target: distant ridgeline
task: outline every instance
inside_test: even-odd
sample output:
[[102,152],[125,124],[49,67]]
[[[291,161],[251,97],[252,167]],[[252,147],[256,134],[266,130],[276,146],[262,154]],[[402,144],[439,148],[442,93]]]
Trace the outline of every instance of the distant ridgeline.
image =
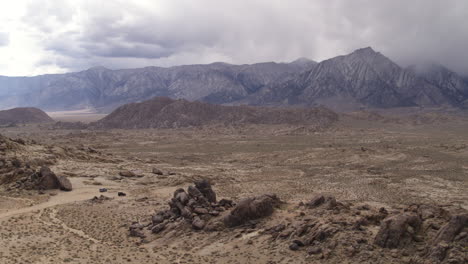
[[323,105],[336,110],[355,110],[361,108],[387,108],[412,106],[425,107],[436,107],[445,106],[459,108],[468,108],[468,82],[466,78],[439,65],[421,65],[402,68],[380,53],[370,48],[363,48],[344,56],[335,57],[318,63],[305,59],[299,59],[290,63],[275,63],[271,62],[248,65],[233,65],[224,63],[178,66],[168,68],[150,67],[135,69],[111,70],[101,67],[96,67],[82,72],[24,77],[0,77],[0,107],[32,106],[47,110],[67,110],[93,108],[103,112],[109,112],[123,104],[143,101],[156,96],[166,96],[171,98],[212,103],[237,105],[241,104],[267,106],[314,106]]

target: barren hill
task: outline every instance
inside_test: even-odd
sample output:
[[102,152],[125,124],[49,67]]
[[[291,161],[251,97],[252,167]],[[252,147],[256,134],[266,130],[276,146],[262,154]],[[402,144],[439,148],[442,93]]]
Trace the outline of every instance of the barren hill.
[[139,103],[133,103],[122,106],[101,120],[91,124],[91,127],[102,128],[167,128],[197,126],[216,124],[234,125],[247,124],[278,124],[301,125],[310,125],[320,127],[325,127],[338,120],[338,115],[334,112],[325,108],[274,108],[242,106],[224,106],[198,102],[191,102],[183,99],[175,100],[165,97],[155,97],[153,99]]
[[37,108],[26,107],[24,108],[15,108],[7,110],[0,111],[0,125],[5,125],[21,123],[41,123],[54,122],[54,120],[50,117],[43,111]]

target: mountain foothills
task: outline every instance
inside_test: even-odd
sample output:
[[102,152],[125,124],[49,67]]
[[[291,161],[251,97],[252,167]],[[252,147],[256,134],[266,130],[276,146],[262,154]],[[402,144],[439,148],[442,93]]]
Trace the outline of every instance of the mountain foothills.
[[45,123],[54,122],[54,120],[41,110],[36,108],[28,107],[21,107],[19,108],[15,108],[7,110],[0,111],[0,126],[4,126],[13,125],[20,123]]
[[172,128],[221,124],[224,125],[239,125],[258,124],[273,125],[277,124],[298,125],[305,125],[317,128],[317,129],[326,128],[338,120],[338,115],[334,112],[323,107],[311,108],[283,108],[239,106],[227,106],[198,102],[192,102],[182,99],[175,100],[167,97],[157,97],[140,103],[132,103],[121,106],[104,118],[90,125],[90,128],[122,128],[126,129],[139,128]]
[[111,70],[101,67],[96,67],[82,72],[24,77],[0,77],[0,107],[33,106],[48,110],[67,110],[87,108],[93,108],[106,113],[126,103],[143,101],[156,96],[165,96],[177,99],[197,100],[217,104],[242,104],[268,106],[312,106],[323,105],[338,110],[365,108],[384,108],[413,106],[430,107],[449,106],[459,108],[468,108],[468,80],[458,74],[438,65],[414,66],[403,68],[372,48],[363,48],[346,55],[333,58],[319,63],[302,58],[290,63],[276,63],[272,62],[247,65],[233,65],[224,63],[178,66],[168,68],[150,67],[135,69]]

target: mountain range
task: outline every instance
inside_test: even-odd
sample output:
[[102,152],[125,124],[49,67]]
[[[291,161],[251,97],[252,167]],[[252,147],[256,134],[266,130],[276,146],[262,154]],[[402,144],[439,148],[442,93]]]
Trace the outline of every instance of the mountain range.
[[103,112],[108,112],[123,104],[143,101],[156,96],[165,96],[178,99],[196,100],[209,103],[235,105],[241,104],[267,106],[314,106],[323,105],[336,110],[342,110],[362,108],[383,108],[417,106],[422,107],[435,107],[446,106],[460,108],[468,108],[468,79],[440,65],[420,65],[403,68],[382,54],[369,47],[357,50],[347,55],[335,57],[318,63],[304,58],[288,63],[278,63],[270,62],[247,65],[234,65],[220,62],[204,65],[188,65],[165,68],[159,67],[148,67],[136,69],[110,70],[103,67],[95,67],[84,71],[64,74],[53,74],[30,77],[12,77],[0,76],[0,109],[22,106],[31,106],[51,111],[90,108]]

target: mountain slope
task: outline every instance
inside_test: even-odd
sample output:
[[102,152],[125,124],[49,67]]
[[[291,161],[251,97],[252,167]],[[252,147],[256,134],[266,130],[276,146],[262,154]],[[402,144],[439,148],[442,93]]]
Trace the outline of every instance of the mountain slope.
[[363,48],[345,56],[340,56],[321,62],[311,69],[283,82],[268,86],[258,93],[250,96],[242,102],[250,104],[262,105],[269,104],[287,104],[316,105],[323,104],[335,108],[341,107],[344,102],[358,107],[365,106],[382,108],[391,107],[457,105],[458,103],[437,86],[410,71],[403,69],[386,57],[370,48]]
[[51,110],[65,110],[87,108],[98,108],[111,109],[126,103],[144,100],[156,96],[166,96],[218,103],[227,103],[238,100],[287,75],[305,70],[314,65],[312,61],[305,62],[300,63],[262,63],[250,65],[232,65],[224,63],[216,63],[205,65],[196,65],[178,66],[169,68],[149,67],[138,69],[112,70],[101,67],[96,67],[85,71],[74,73],[36,76],[36,77],[0,77],[0,108],[6,108],[16,106],[40,106],[44,109]]
[[453,72],[441,65],[435,64],[422,64],[420,65],[413,65],[407,68],[408,70],[419,76],[423,78],[435,86],[439,87],[442,93],[449,97],[452,101],[457,103],[468,106],[468,82],[461,77],[457,73]]
[[253,124],[278,124],[301,125],[309,125],[317,127],[326,127],[338,120],[338,115],[332,111],[325,108],[273,108],[242,106],[225,106],[200,102],[191,102],[183,99],[175,100],[165,97],[157,97],[140,103],[134,103],[123,105],[104,118],[90,125],[93,128],[170,128],[196,126],[210,125],[215,124],[236,125]]
[[7,125],[21,123],[41,123],[54,122],[54,120],[41,110],[36,108],[16,108],[12,109],[0,111],[0,125]]

